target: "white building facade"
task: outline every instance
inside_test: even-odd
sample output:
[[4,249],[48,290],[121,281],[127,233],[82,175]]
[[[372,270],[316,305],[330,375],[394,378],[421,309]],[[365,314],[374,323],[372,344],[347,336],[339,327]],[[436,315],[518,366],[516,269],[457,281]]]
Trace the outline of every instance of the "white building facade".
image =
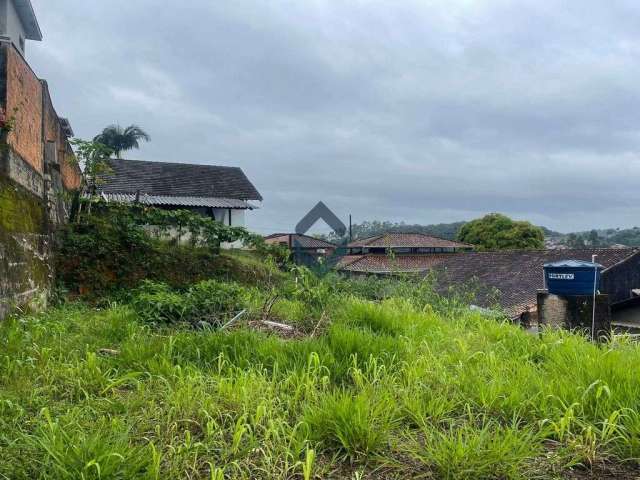
[[26,40],[42,41],[42,34],[30,0],[0,0],[0,40],[4,41],[11,42],[20,53],[25,57],[26,49]]

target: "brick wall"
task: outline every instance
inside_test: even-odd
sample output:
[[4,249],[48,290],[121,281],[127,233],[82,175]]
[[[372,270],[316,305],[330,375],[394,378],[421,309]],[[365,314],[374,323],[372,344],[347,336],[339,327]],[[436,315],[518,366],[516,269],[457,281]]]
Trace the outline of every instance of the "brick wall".
[[80,171],[76,164],[69,161],[73,153],[51,100],[46,82],[39,79],[11,44],[0,42],[0,108],[8,118],[15,117],[13,131],[0,137],[0,240],[0,319],[16,307],[30,306],[37,308],[45,304],[53,276],[50,247],[53,226],[68,219],[68,208],[63,191],[75,188],[80,185]]
[[74,156],[70,146],[67,143],[61,153],[61,158],[60,169],[63,185],[66,190],[78,190],[81,185],[81,172],[79,167],[75,161],[73,160]]
[[43,160],[42,127],[42,85],[40,81],[23,58],[12,46],[4,44],[6,59],[6,87],[7,93],[5,110],[7,117],[15,116],[15,126],[7,140],[10,147],[26,162],[37,171],[42,173],[44,169]]
[[[561,297],[551,294],[546,291],[538,291],[537,298],[538,323],[542,327],[563,328],[584,333],[591,336],[592,324],[594,320],[593,296],[587,295]],[[608,295],[597,295],[595,309],[595,323],[596,339],[606,339],[611,333],[611,310]]]

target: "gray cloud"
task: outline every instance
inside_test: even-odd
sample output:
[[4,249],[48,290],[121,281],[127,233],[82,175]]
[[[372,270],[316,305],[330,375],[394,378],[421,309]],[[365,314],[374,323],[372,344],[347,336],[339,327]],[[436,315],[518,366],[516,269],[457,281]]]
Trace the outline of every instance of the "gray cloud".
[[640,61],[640,10],[633,1],[443,1],[252,1],[216,2],[193,0],[162,7],[152,0],[117,0],[112,2],[58,1],[33,0],[45,35],[44,43],[29,45],[28,56],[36,72],[48,79],[58,112],[69,117],[78,136],[91,137],[109,122],[140,123],[151,133],[154,141],[131,155],[142,159],[237,165],[243,167],[265,198],[263,209],[250,215],[250,225],[260,231],[289,230],[320,199],[342,216],[353,213],[355,221],[373,218],[425,223],[468,219],[496,210],[565,231],[600,226],[632,226],[640,223],[640,158]]

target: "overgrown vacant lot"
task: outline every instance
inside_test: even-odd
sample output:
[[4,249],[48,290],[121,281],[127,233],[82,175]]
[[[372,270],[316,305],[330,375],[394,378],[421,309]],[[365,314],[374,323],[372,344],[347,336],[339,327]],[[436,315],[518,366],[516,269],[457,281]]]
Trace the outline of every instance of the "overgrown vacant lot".
[[[598,347],[570,334],[549,332],[538,338],[509,325],[462,310],[440,311],[394,298],[379,303],[343,296],[327,308],[326,320],[312,337],[285,339],[241,327],[222,332],[145,325],[130,306],[113,305],[101,311],[74,305],[8,321],[0,327],[0,477],[12,479],[123,478],[444,478],[448,479],[513,478],[597,478],[618,474],[633,479],[640,452],[640,349],[626,340]],[[305,306],[285,301],[274,308],[282,319],[288,311],[304,312]]]

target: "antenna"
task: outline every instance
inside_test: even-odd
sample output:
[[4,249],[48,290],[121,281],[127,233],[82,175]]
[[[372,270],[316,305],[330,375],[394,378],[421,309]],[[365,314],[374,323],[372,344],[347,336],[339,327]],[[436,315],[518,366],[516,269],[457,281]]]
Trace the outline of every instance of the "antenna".
[[592,262],[594,265],[594,276],[593,295],[592,318],[592,325],[591,338],[593,342],[595,339],[595,324],[596,302],[596,291],[597,279],[598,267],[596,261],[597,255],[593,253],[592,258]]

